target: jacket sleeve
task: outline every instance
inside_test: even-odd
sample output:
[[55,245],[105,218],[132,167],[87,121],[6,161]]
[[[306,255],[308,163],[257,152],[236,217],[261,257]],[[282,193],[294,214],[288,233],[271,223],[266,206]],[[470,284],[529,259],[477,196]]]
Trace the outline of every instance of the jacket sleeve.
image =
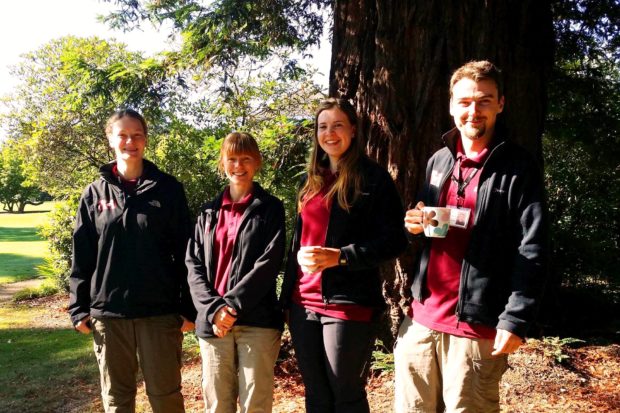
[[285,247],[285,216],[283,204],[279,201],[275,201],[268,207],[265,219],[267,224],[264,236],[264,251],[257,259],[251,271],[244,275],[242,279],[230,290],[225,294],[224,298],[229,305],[237,310],[240,315],[253,309],[269,292],[275,286],[275,280],[282,265]]
[[205,226],[208,225],[205,221],[206,217],[205,213],[201,213],[195,226],[194,232],[189,241],[187,247],[185,262],[188,272],[188,280],[189,288],[194,305],[197,311],[197,322],[201,322],[205,319],[209,324],[213,324],[213,318],[218,309],[227,304],[213,286],[208,277],[207,263],[204,252],[205,242],[209,242],[208,235],[205,230]]
[[192,227],[190,215],[186,197],[183,185],[179,183],[179,188],[177,196],[175,196],[176,204],[174,209],[175,215],[172,220],[172,225],[174,226],[173,233],[176,238],[172,244],[174,268],[175,273],[179,280],[180,292],[180,314],[189,320],[194,321],[196,317],[196,310],[193,304],[189,289],[187,273],[187,268],[185,264],[186,247],[191,234]]
[[340,247],[341,251],[346,257],[349,269],[353,271],[376,267],[383,262],[398,257],[405,249],[407,245],[406,231],[404,227],[404,211],[401,200],[394,183],[386,170],[381,169],[375,187],[376,193],[370,195],[372,201],[369,206],[370,210],[368,216],[371,221],[364,223],[373,235],[365,240]]
[[90,314],[90,301],[91,303],[90,291],[91,279],[95,270],[98,252],[98,236],[94,220],[94,207],[90,193],[89,188],[87,188],[82,195],[76,216],[75,226],[72,238],[72,263],[69,280],[70,298],[68,310],[70,314],[71,320],[74,325],[79,321],[86,317]]
[[500,314],[497,328],[509,331],[521,337],[525,337],[528,328],[535,318],[546,280],[547,267],[548,241],[546,210],[544,198],[544,183],[541,171],[532,159],[522,175],[516,177],[509,196],[511,205],[516,205],[514,218],[515,224],[513,231],[520,236],[517,252],[509,269],[510,273],[510,295],[504,311]]

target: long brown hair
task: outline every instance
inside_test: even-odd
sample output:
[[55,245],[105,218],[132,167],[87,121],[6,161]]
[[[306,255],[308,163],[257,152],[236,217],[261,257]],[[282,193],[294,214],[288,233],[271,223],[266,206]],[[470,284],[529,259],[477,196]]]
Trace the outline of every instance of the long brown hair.
[[315,115],[313,148],[307,170],[307,179],[299,194],[298,201],[299,210],[303,209],[308,200],[320,192],[324,185],[324,172],[329,169],[329,157],[320,146],[318,140],[318,117],[323,111],[336,108],[344,113],[355,130],[355,134],[349,147],[338,161],[338,175],[334,184],[325,196],[325,200],[329,201],[335,196],[340,207],[348,212],[361,193],[362,177],[359,171],[359,163],[364,156],[364,147],[360,136],[357,113],[352,105],[347,100],[336,98],[329,98],[320,102],[318,109]]

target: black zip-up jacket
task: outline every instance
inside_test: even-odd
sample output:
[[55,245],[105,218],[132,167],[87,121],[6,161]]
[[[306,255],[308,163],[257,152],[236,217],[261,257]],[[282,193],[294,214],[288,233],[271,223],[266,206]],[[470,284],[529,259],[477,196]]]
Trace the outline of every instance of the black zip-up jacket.
[[254,183],[252,199],[241,219],[234,245],[226,295],[220,296],[214,286],[217,264],[213,255],[213,249],[215,233],[223,198],[223,193],[203,206],[187,249],[186,260],[191,294],[198,313],[196,320],[196,334],[202,338],[213,337],[213,317],[222,306],[227,305],[235,309],[237,313],[236,325],[245,325],[259,327],[283,329],[283,317],[277,301],[276,288],[276,279],[282,263],[285,247],[285,217],[283,204],[280,200],[266,192],[259,184]]
[[[480,174],[473,230],[462,266],[456,314],[458,320],[482,324],[511,332],[524,338],[528,328],[534,319],[546,278],[547,244],[547,222],[544,198],[544,183],[541,171],[533,157],[522,147],[496,136],[491,143],[491,151],[482,168]],[[460,135],[456,128],[443,136],[446,146],[435,153],[428,163],[421,199],[427,206],[437,206],[443,185],[453,172],[456,156],[456,142]],[[431,240],[425,239],[426,244],[419,257],[412,286],[413,298],[419,301],[423,299]],[[434,182],[431,186],[431,175]]]
[[134,318],[178,313],[192,321],[196,315],[189,293],[184,262],[185,249],[191,230],[191,224],[186,198],[182,184],[173,177],[160,171],[153,163],[144,160],[143,174],[132,193],[125,192],[118,177],[111,172],[115,162],[100,167],[101,177],[92,183],[84,190],[79,205],[73,237],[73,251],[70,281],[70,300],[69,311],[74,324],[90,314],[97,317]]
[[[340,248],[341,252],[346,258],[348,265],[329,268],[323,271],[321,282],[322,298],[325,303],[348,304],[356,304],[381,309],[385,307],[385,301],[382,296],[381,279],[378,268],[381,263],[399,256],[407,246],[407,240],[404,228],[404,212],[402,203],[393,181],[386,170],[365,156],[360,163],[360,171],[363,177],[361,194],[349,211],[343,210],[335,199],[332,203],[326,236],[325,247]],[[298,212],[295,230],[288,255],[281,297],[282,306],[288,309],[298,273],[297,253],[300,247],[301,230],[303,223]]]

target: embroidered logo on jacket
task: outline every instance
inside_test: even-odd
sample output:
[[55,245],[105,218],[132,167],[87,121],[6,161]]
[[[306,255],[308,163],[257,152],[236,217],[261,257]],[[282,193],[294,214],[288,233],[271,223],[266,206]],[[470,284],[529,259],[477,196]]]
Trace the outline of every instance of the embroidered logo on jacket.
[[106,210],[112,210],[116,208],[116,204],[115,204],[114,200],[107,201],[102,199],[103,200],[100,200],[97,207],[98,207],[99,212]]

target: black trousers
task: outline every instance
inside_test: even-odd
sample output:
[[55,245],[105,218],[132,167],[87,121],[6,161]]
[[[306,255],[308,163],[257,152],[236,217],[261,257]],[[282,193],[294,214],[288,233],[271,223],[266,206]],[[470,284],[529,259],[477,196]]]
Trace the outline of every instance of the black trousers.
[[290,310],[289,327],[296,356],[305,386],[306,413],[370,413],[365,387],[376,330],[374,323],[343,320],[322,315],[293,304]]

